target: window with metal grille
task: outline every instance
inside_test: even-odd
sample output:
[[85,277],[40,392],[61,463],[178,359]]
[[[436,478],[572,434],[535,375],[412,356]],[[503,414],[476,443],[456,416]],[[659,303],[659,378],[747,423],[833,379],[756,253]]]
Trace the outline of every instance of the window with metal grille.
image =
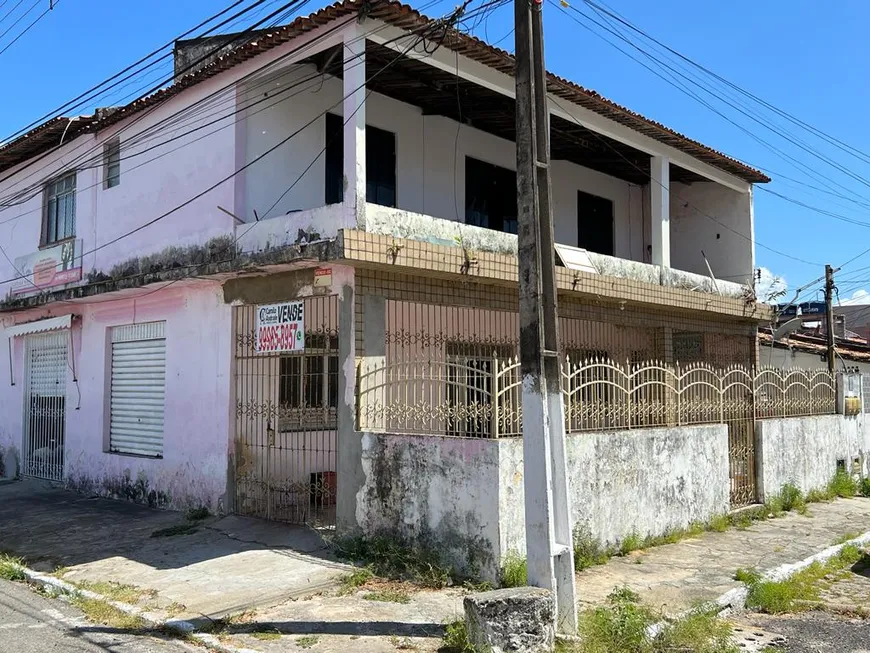
[[[397,207],[396,137],[395,133],[366,125],[366,202],[391,207]],[[326,129],[325,172],[325,200],[328,205],[343,202],[343,157],[344,153],[343,132],[344,123],[343,118],[328,112],[325,117]]]
[[450,436],[465,437],[489,437],[492,433],[492,420],[493,398],[499,386],[495,361],[499,361],[499,368],[507,363],[514,352],[510,346],[481,346],[465,343],[453,342],[447,344],[447,403],[451,410],[446,426],[446,434]]
[[337,416],[338,388],[338,337],[318,334],[306,335],[305,351],[298,354],[289,354],[281,357],[279,372],[279,430],[283,432],[316,428],[335,428]]
[[113,327],[111,331],[111,376],[109,450],[114,453],[136,454],[146,456],[161,457],[163,453],[165,400],[166,354],[165,321]]
[[41,240],[43,245],[55,243],[75,236],[76,188],[76,175],[74,171],[48,183],[45,190],[45,207]]
[[109,189],[119,185],[121,172],[120,159],[120,138],[115,138],[104,144],[104,188]]

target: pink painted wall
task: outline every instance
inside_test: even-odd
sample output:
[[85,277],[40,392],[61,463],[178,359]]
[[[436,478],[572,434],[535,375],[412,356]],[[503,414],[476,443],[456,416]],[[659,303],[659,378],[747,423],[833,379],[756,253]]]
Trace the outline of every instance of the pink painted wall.
[[[148,503],[150,490],[155,492],[150,501],[178,509],[191,505],[208,505],[213,511],[225,506],[228,450],[230,440],[231,338],[231,308],[223,303],[220,284],[213,282],[195,282],[187,286],[179,284],[138,299],[126,299],[77,305],[64,305],[50,311],[15,316],[20,323],[41,315],[73,313],[82,317],[73,325],[74,361],[79,384],[74,384],[71,370],[68,375],[65,456],[65,478],[70,485],[99,493]],[[157,320],[166,320],[166,394],[163,459],[153,459],[107,453],[106,425],[108,330],[113,326]],[[0,364],[0,447],[21,444],[23,401],[23,337],[15,338],[14,363],[15,387],[9,385],[8,354]]]

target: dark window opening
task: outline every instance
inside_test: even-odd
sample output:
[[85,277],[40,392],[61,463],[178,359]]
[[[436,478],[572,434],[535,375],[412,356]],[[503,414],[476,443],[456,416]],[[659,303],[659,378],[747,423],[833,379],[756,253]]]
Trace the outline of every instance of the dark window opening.
[[[396,175],[396,138],[395,133],[366,125],[366,201],[388,207],[396,207],[397,190]],[[331,113],[326,113],[326,134],[325,167],[326,176],[325,191],[325,200],[327,204],[334,204],[343,202],[343,155],[344,151],[343,134],[344,122],[342,117]]]
[[578,247],[596,253],[613,256],[614,252],[613,234],[614,228],[613,201],[578,190]]
[[466,157],[465,182],[465,220],[467,224],[478,226],[514,234],[518,233],[517,202],[517,188],[516,175],[514,171],[481,161],[470,157]]

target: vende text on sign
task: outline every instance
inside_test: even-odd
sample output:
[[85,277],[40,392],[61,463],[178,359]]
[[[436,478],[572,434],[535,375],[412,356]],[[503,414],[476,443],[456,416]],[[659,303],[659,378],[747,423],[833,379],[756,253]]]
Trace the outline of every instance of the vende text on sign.
[[304,301],[294,301],[284,303],[258,306],[256,316],[256,352],[271,352],[300,351],[304,350]]

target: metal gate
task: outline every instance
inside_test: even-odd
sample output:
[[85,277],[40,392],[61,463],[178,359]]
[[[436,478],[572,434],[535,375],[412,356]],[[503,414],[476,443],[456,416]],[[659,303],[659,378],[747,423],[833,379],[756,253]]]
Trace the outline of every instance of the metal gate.
[[338,387],[338,296],[320,296],[304,299],[304,351],[296,353],[257,353],[256,348],[256,305],[234,307],[236,429],[235,436],[235,511],[240,514],[293,523],[305,523],[318,527],[332,527],[335,523],[336,483],[336,442]]
[[63,480],[64,462],[65,407],[68,332],[66,330],[26,336],[25,346],[24,437],[23,448],[22,475],[57,481]]

